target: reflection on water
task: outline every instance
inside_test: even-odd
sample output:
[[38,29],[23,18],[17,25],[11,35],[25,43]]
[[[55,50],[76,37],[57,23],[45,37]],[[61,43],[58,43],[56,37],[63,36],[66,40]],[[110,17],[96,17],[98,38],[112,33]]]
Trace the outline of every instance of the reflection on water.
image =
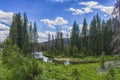
[[65,65],[69,65],[70,63],[67,59],[64,63]]

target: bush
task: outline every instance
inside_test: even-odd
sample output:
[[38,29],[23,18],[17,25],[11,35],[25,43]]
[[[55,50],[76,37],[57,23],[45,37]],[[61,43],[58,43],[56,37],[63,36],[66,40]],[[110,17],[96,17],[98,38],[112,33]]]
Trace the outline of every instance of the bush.
[[13,45],[12,46],[10,42],[4,42],[8,44],[5,44],[5,52],[4,50],[2,58],[3,60],[3,64],[7,72],[8,69],[9,73],[7,75],[5,72],[4,78],[7,80],[34,80],[35,77],[39,74],[40,74],[38,64],[36,60],[31,56],[24,57],[23,54],[24,53],[21,53],[18,47]]
[[102,69],[106,68],[105,67],[104,64],[105,62],[104,58],[105,52],[102,52],[100,64]]

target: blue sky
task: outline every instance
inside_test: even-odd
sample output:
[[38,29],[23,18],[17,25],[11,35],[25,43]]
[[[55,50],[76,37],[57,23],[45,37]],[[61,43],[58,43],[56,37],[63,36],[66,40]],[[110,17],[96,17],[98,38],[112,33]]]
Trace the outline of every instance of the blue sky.
[[29,20],[30,21],[34,22],[35,21],[37,22],[39,38],[39,41],[42,42],[47,40],[47,37],[48,33],[54,34],[55,36],[56,27],[58,27],[64,34],[65,37],[67,31],[69,30],[70,31],[72,27],[73,21],[76,20],[79,25],[80,29],[82,28],[83,19],[86,18],[89,25],[91,19],[92,19],[95,14],[98,13],[102,19],[108,20],[111,16],[111,13],[113,9],[114,3],[115,3],[114,0],[33,0],[0,0],[0,39],[1,37],[0,41],[2,41],[8,36],[9,30],[8,24],[9,26],[12,20],[12,16],[14,12],[15,13],[20,12],[21,14],[24,12],[26,12]]

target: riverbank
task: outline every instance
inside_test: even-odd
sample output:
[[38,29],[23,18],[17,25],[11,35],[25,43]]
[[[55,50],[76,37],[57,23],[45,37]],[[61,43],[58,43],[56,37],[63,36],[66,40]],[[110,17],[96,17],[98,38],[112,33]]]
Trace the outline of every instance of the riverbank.
[[[43,51],[43,55],[47,57],[52,58],[55,63],[65,63],[63,62],[68,61],[72,64],[82,64],[93,63],[97,63],[101,61],[101,56],[92,56],[82,57],[78,58],[72,57],[68,56],[70,57],[66,56],[60,55],[55,56],[57,55],[48,54],[44,52]],[[116,56],[112,56],[106,55],[104,57],[104,61],[114,61],[116,58]],[[117,59],[119,59],[118,57]]]

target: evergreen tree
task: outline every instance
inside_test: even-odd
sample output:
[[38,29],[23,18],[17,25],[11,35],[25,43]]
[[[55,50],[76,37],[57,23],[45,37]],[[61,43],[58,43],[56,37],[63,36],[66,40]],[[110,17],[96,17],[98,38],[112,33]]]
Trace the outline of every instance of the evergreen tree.
[[64,48],[64,43],[63,34],[64,33],[60,32],[60,36],[61,48],[62,53]]
[[96,35],[97,33],[96,38],[96,44],[97,42],[96,46],[97,44],[96,48],[96,52],[98,55],[102,55],[101,54],[103,50],[103,37],[102,33],[101,20],[98,14],[96,16],[96,26],[97,30]]
[[38,43],[38,39],[37,26],[35,21],[34,23],[33,33],[34,37],[34,43]]
[[19,32],[15,32],[18,34],[17,42],[17,46],[21,49],[19,50],[22,50],[22,46],[23,42],[22,38],[23,34],[23,28],[22,30],[23,26],[22,28],[23,24],[21,17],[21,14],[19,12],[17,15],[16,13],[16,17],[17,27],[17,31]]
[[30,51],[33,52],[33,44],[32,44],[34,40],[33,39],[33,33],[32,22],[30,22],[29,29],[29,39],[30,47]]
[[[82,31],[81,35],[82,34],[81,36],[82,38],[82,48],[83,48],[87,49],[88,43],[88,30],[87,25],[86,18],[84,18],[83,26]],[[80,44],[79,43],[79,45],[80,45]],[[83,50],[83,52],[84,52],[84,51]]]
[[33,33],[32,22],[30,22],[29,31],[29,35],[30,43],[33,43]]
[[22,31],[22,43],[23,41],[22,45],[22,49],[24,53],[30,53],[30,48],[29,37],[27,29],[28,25],[28,21],[26,13],[24,13],[24,19],[23,24],[22,28],[23,26],[21,33]]
[[74,46],[78,48],[79,46],[79,32],[78,23],[77,25],[76,21],[74,21],[71,35],[70,42],[70,47],[71,45],[70,50],[72,51],[70,51],[73,56],[73,48]]
[[16,14],[14,14],[13,17],[12,23],[10,29],[9,37],[11,38],[13,44],[17,44],[18,33],[16,32],[18,32],[16,19]]
[[96,39],[97,38],[96,31],[97,33],[96,24],[96,19],[94,15],[92,22],[91,20],[89,35],[89,47],[91,52],[92,50],[92,54],[90,55],[96,55],[95,53],[96,51],[96,46],[97,46],[96,42],[97,44]]
[[29,39],[28,30],[27,32],[28,22],[26,13],[24,13],[24,17],[22,18],[20,13],[16,13],[18,14],[14,14],[13,19],[13,20],[10,30],[10,31],[9,35],[10,33],[9,37],[12,41],[13,45],[17,45],[19,47],[20,51],[22,51],[24,53],[30,53],[30,48]]
[[38,44],[38,35],[36,22],[34,22],[33,33],[33,44],[32,42],[34,49],[35,52]]
[[95,53],[95,55],[100,55],[102,53],[103,49],[103,36],[102,31],[101,20],[99,16],[98,17],[98,13],[96,16],[94,16],[93,20],[91,22],[89,36],[89,46],[91,51]]
[[112,52],[111,45],[110,45],[112,41],[113,30],[112,29],[112,20],[111,19],[109,20],[105,23],[105,21],[102,22],[102,26],[103,36],[103,50],[104,48],[103,52],[104,50],[106,54],[110,54]]
[[50,51],[51,43],[51,36],[49,32],[48,37],[48,43],[47,48],[48,46],[47,50]]
[[55,50],[54,49],[54,45],[55,43],[54,39],[54,35],[52,33],[52,40],[51,51]]

